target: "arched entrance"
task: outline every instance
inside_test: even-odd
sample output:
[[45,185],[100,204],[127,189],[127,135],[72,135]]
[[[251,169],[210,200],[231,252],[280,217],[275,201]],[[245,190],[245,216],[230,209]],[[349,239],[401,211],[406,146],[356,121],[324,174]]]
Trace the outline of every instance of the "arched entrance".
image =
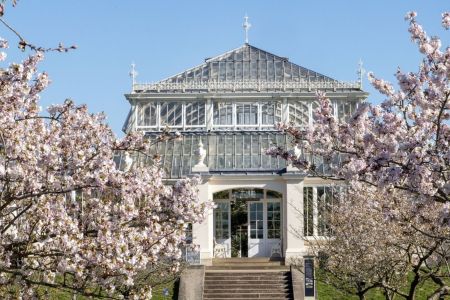
[[278,192],[270,190],[255,188],[240,188],[221,191],[214,194],[213,199],[217,206],[214,211],[214,257],[282,257],[282,230],[281,226],[282,222],[281,218],[282,214],[282,194]]

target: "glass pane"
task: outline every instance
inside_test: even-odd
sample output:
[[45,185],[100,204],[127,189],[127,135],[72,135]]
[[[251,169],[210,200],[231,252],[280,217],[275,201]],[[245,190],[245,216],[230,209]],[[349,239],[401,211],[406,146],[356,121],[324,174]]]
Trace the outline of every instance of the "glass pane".
[[229,203],[223,202],[219,202],[214,210],[215,224],[215,238],[218,239],[228,239],[229,237],[229,224],[228,220],[229,214]]
[[219,192],[213,194],[213,200],[221,200],[226,199],[227,201],[230,197],[230,192],[228,189],[227,191],[223,191]]
[[267,212],[268,234],[268,238],[280,238],[281,234],[281,219],[280,221],[281,213],[281,207],[279,202],[268,202],[267,205]]
[[197,102],[189,102],[185,104],[185,122],[186,126],[194,126],[205,125],[205,102],[195,101]]
[[228,102],[216,101],[213,105],[213,124],[216,125],[231,125],[233,124],[232,115],[232,103]]
[[293,101],[289,102],[289,121],[294,123],[294,124],[299,126],[306,127],[309,123],[309,102],[305,100],[299,100],[297,101]]
[[313,234],[313,188],[311,187],[304,187],[303,191],[304,217],[304,235],[307,236],[312,236]]
[[330,230],[328,222],[329,214],[331,213],[332,209],[333,202],[332,187],[327,186],[323,187],[317,187],[317,198],[318,220],[318,234],[322,236],[330,234]]
[[156,126],[156,117],[157,103],[152,102],[154,103],[139,104],[137,107],[137,112],[138,118],[137,123],[138,121],[138,126]]
[[272,125],[276,123],[281,121],[281,103],[278,101],[273,101],[269,102],[262,102],[261,105],[261,124],[264,125]]
[[160,110],[160,114],[161,118],[160,123],[161,126],[181,126],[182,124],[182,103],[174,102],[162,102],[161,105]]
[[282,198],[282,194],[276,191],[267,190],[266,193],[266,197],[269,198],[275,198],[277,199]]
[[242,188],[240,189],[233,189],[232,192],[232,197],[236,199],[252,199],[259,200],[263,198],[263,190],[261,189],[254,189]]
[[250,224],[251,238],[259,238],[257,239],[263,238],[263,230],[264,226],[263,221],[263,203],[251,203],[249,204],[250,208]]
[[255,103],[236,103],[236,111],[237,125],[257,125],[258,123],[258,105]]

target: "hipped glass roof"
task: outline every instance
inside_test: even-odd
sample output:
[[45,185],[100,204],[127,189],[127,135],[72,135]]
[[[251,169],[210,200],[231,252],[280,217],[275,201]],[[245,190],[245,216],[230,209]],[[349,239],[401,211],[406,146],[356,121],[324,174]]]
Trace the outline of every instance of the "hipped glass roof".
[[287,58],[275,55],[248,44],[244,44],[243,46],[212,58],[206,59],[204,63],[196,67],[190,69],[161,81],[159,83],[183,83],[213,81],[219,82],[248,81],[268,81],[272,82],[281,81],[295,81],[293,82],[305,81],[318,82],[316,81],[329,82],[336,82],[334,79],[290,62]]

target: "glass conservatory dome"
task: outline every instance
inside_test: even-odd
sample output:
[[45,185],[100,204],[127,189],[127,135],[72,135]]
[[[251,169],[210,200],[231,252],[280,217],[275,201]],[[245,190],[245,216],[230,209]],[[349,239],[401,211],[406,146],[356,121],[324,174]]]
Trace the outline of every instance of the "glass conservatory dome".
[[[290,62],[287,58],[278,56],[245,43],[243,46],[212,58],[207,59],[200,65],[155,83],[134,83],[132,92],[125,96],[132,106],[124,126],[125,133],[135,130],[143,131],[151,138],[157,135],[166,127],[181,132],[182,136],[180,140],[163,142],[154,146],[150,152],[159,154],[168,178],[178,178],[190,174],[192,166],[196,164],[195,153],[201,140],[207,152],[206,162],[211,172],[224,174],[239,172],[264,173],[280,173],[286,167],[284,161],[264,155],[264,150],[274,145],[284,147],[288,144],[287,137],[275,130],[274,125],[279,122],[292,122],[303,129],[314,122],[313,112],[318,106],[315,96],[316,90],[324,90],[332,100],[334,112],[339,119],[346,119],[367,95],[361,88],[361,82],[342,82]],[[149,162],[147,157],[135,157],[140,162]],[[320,158],[310,158],[317,160],[316,165],[321,166]]]

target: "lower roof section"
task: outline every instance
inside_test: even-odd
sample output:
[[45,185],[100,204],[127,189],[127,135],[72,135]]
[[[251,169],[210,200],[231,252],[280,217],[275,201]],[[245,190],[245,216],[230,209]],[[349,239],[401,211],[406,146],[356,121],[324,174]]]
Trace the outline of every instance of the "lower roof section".
[[[280,175],[286,172],[286,161],[280,158],[276,158],[266,155],[264,151],[273,146],[285,148],[291,146],[287,136],[277,131],[256,132],[182,132],[181,138],[161,142],[154,144],[146,155],[136,154],[132,155],[133,164],[146,165],[154,164],[154,155],[159,157],[161,165],[165,172],[167,180],[185,177],[192,174],[192,167],[198,163],[196,152],[201,141],[206,152],[204,163],[208,166],[210,175],[256,175]],[[116,162],[119,168],[124,169],[123,153],[116,153]],[[310,157],[318,167],[323,165],[323,161],[315,157]],[[157,136],[152,134],[148,138],[154,138]]]

